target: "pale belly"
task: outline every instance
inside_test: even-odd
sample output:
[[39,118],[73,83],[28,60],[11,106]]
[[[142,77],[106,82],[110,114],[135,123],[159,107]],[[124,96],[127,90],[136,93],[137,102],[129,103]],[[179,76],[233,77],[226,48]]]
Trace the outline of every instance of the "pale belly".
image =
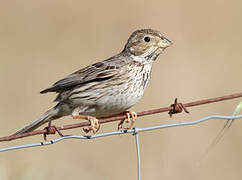
[[130,93],[127,95],[123,94],[112,96],[108,96],[102,99],[101,98],[99,103],[98,101],[96,108],[95,107],[95,112],[96,116],[107,116],[120,113],[125,111],[126,110],[127,110],[136,104],[141,98],[143,94],[139,93]]
[[[131,88],[128,88],[125,92],[124,90],[126,89],[111,89],[108,88],[103,91],[99,92],[93,97],[98,97],[98,98],[94,99],[95,98],[84,101],[80,99],[74,99],[72,103],[79,107],[82,112],[80,112],[80,114],[93,116],[98,117],[104,117],[112,115],[121,113],[130,108],[134,105],[140,100],[142,96],[144,91],[143,89],[137,90],[135,90]],[[101,96],[99,95],[99,98],[98,96],[98,94],[105,94],[106,95]],[[110,93],[105,93],[104,91],[108,92]]]

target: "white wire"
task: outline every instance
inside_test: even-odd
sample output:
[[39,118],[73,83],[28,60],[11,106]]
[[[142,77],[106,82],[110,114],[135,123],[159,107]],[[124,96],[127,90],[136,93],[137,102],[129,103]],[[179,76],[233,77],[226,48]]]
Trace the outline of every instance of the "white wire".
[[177,123],[167,124],[157,126],[142,128],[138,128],[127,130],[123,130],[98,134],[90,136],[72,135],[65,136],[57,138],[56,139],[44,142],[35,143],[31,144],[27,144],[14,146],[2,148],[0,148],[0,152],[4,152],[7,151],[20,149],[34,147],[40,146],[51,145],[64,140],[69,139],[81,139],[85,140],[110,136],[125,134],[129,134],[131,133],[133,134],[138,131],[138,132],[151,131],[159,129],[175,127],[182,126],[187,126],[196,124],[212,119],[221,119],[225,120],[234,119],[238,119],[242,118],[242,115],[232,116],[231,116],[212,115],[200,119],[198,120],[186,122]]

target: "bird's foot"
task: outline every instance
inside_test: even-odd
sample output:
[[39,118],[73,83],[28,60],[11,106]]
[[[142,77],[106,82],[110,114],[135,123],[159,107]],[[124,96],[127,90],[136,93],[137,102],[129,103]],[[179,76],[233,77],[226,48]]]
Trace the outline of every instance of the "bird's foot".
[[89,121],[90,122],[90,126],[87,128],[83,128],[83,129],[85,133],[89,133],[91,131],[95,134],[100,129],[100,125],[98,119],[92,116],[76,115],[74,115],[73,118],[76,119],[84,119]]
[[94,117],[90,116],[87,116],[87,120],[92,124],[87,128],[83,128],[83,129],[85,133],[89,133],[91,131],[95,134],[100,129],[100,125],[98,119]]
[[[127,120],[125,122],[125,119],[121,120],[119,124],[118,125],[118,130],[123,129],[127,129],[125,130],[130,129],[133,127],[133,126],[137,118],[137,113],[133,111],[126,111],[125,114],[127,116]],[[130,126],[126,128],[123,128],[123,126],[124,122],[129,123],[130,123]]]

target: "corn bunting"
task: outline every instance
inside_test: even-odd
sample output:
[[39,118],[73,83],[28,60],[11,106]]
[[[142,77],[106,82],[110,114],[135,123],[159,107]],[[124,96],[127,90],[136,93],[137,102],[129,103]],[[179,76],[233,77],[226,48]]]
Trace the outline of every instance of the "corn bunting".
[[[57,82],[50,87],[40,92],[42,93],[55,92],[58,94],[55,100],[57,105],[23,128],[17,131],[15,134],[20,134],[31,131],[46,123],[64,116],[71,115],[76,119],[84,119],[90,121],[90,125],[86,131],[87,132],[92,131],[95,133],[99,128],[98,118],[110,116],[126,112],[128,120],[131,116],[132,120],[130,127],[131,129],[136,118],[136,113],[131,111],[126,111],[140,100],[149,81],[151,74],[152,64],[163,51],[172,44],[171,42],[158,31],[150,29],[144,29],[133,32],[129,38],[122,52],[106,60],[93,64],[75,72]],[[122,127],[123,122],[119,124],[119,128]]]

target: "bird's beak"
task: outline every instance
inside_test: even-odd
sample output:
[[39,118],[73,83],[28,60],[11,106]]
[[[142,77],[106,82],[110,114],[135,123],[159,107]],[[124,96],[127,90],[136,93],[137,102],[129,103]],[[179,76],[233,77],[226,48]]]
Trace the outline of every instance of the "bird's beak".
[[163,38],[163,40],[162,38],[158,44],[158,47],[162,49],[164,49],[172,45],[172,42],[169,40],[165,38]]

